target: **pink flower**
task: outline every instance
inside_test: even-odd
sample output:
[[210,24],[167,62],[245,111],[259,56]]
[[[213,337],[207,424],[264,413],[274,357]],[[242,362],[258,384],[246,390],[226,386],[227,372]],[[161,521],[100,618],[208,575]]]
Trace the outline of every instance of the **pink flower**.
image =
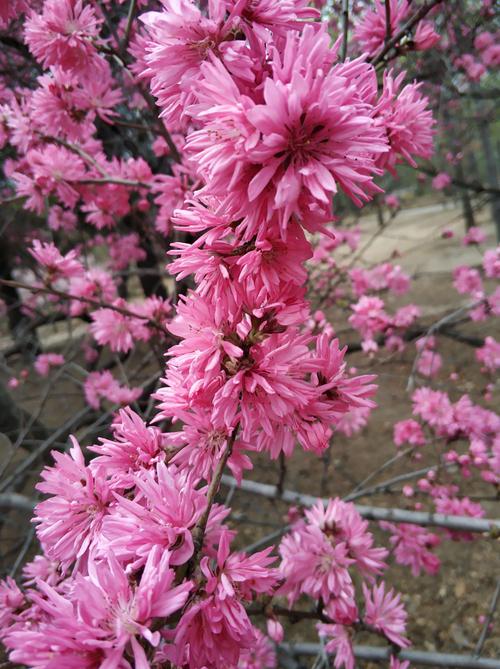
[[422,570],[432,575],[437,573],[440,568],[440,560],[431,550],[439,545],[441,540],[438,535],[430,532],[424,528],[404,523],[394,524],[386,522],[381,522],[379,527],[391,533],[390,541],[394,548],[394,556],[398,564],[409,566],[414,577],[418,576]]
[[85,380],[84,387],[85,398],[90,407],[98,410],[103,400],[117,404],[126,405],[135,401],[142,395],[142,388],[129,388],[125,386],[121,386],[112,375],[110,371],[106,370],[102,372],[91,372]]
[[[132,349],[136,340],[147,341],[151,336],[146,326],[146,321],[142,318],[134,318],[133,316],[125,315],[114,309],[106,308],[101,308],[92,312],[91,315],[93,322],[90,327],[90,330],[98,344],[102,346],[109,344],[112,351],[121,352],[127,352]],[[128,305],[123,299],[118,298],[112,304],[119,309],[125,309]]]
[[[436,497],[434,501],[437,512],[447,515],[451,515],[466,516],[476,518],[481,518],[485,516],[485,510],[480,504],[472,501],[467,497],[457,498],[459,497],[449,496],[446,493],[441,496]],[[475,538],[473,533],[469,532],[447,531],[446,532],[452,539],[466,541],[473,541]]]
[[[373,118],[374,69],[359,61],[328,67],[336,55],[329,47],[329,35],[307,24],[301,35],[291,32],[287,34],[287,61],[282,63],[277,52],[271,63],[272,75],[265,80],[263,91],[264,102],[257,104],[245,95],[241,95],[233,80],[221,64],[215,61],[201,66],[205,79],[201,84],[199,96],[201,104],[196,120],[205,122],[204,128],[188,136],[187,146],[207,183],[203,191],[223,198],[233,218],[247,217],[245,223],[246,233],[250,238],[260,226],[260,219],[270,219],[275,211],[283,236],[292,215],[310,227],[313,215],[322,223],[330,216],[331,198],[340,186],[358,205],[378,189],[371,180],[378,172],[374,161],[387,150],[385,137]],[[290,69],[290,62],[301,64]],[[229,188],[232,197],[225,197]]]
[[399,91],[405,75],[404,71],[394,78],[392,71],[385,71],[382,94],[377,105],[377,118],[381,127],[385,131],[389,144],[389,152],[378,156],[377,166],[385,168],[394,173],[395,165],[403,159],[413,167],[417,167],[415,157],[431,158],[433,152],[434,120],[428,105],[428,98],[420,94],[420,84],[413,83],[405,86]]
[[475,294],[480,292],[483,290],[483,286],[479,271],[464,265],[456,267],[453,271],[454,285],[457,291],[461,294]]
[[435,31],[433,23],[429,21],[420,21],[417,25],[414,37],[415,46],[417,50],[426,50],[432,48],[440,39],[440,35]]
[[400,446],[405,443],[418,446],[425,444],[426,440],[420,424],[412,419],[400,421],[394,425],[394,432],[393,439],[396,446]]
[[93,7],[89,5],[83,6],[82,0],[48,0],[44,3],[42,14],[31,13],[25,22],[25,40],[36,59],[46,68],[52,65],[60,66],[64,69],[79,72],[88,71],[89,67],[94,64],[98,56],[92,40],[98,37],[100,20],[96,17]]
[[432,187],[436,190],[443,190],[448,187],[451,183],[451,178],[446,172],[441,172],[432,179]]
[[465,236],[463,237],[462,242],[463,245],[481,244],[485,242],[487,236],[484,230],[476,226],[472,226],[467,232]]
[[78,255],[76,250],[69,251],[66,255],[62,255],[52,242],[41,242],[36,239],[33,242],[32,249],[28,249],[30,253],[40,265],[44,267],[48,275],[47,280],[52,281],[61,278],[68,278],[81,275],[84,271],[82,264],[77,259]]
[[207,19],[194,4],[188,0],[163,0],[163,12],[147,12],[140,17],[147,29],[149,39],[146,43],[146,52],[145,59],[149,68],[142,74],[151,80],[152,93],[157,97],[158,104],[162,109],[161,115],[169,125],[179,126],[187,109],[195,101],[194,90],[201,77],[201,64],[208,59],[212,52],[219,53],[219,44],[222,49],[229,47],[231,43],[221,44],[227,36],[230,27],[223,24],[225,4],[209,3],[210,15]]
[[498,246],[494,249],[490,249],[485,252],[483,258],[483,266],[485,273],[488,278],[495,278],[500,279],[500,246]]
[[409,661],[403,661],[391,654],[389,669],[410,669],[410,665]]
[[433,350],[424,350],[418,355],[417,364],[417,371],[422,375],[426,377],[433,378],[437,376],[442,366],[442,358],[440,354]]
[[99,438],[100,444],[92,446],[88,449],[100,455],[91,461],[91,468],[101,476],[107,476],[119,481],[121,485],[130,486],[134,483],[134,473],[155,467],[156,463],[164,460],[166,456],[165,442],[167,437],[159,428],[146,425],[139,415],[128,407],[120,410],[111,427],[112,429],[113,439],[105,438]]
[[282,560],[280,568],[284,581],[280,591],[288,596],[290,603],[294,602],[302,592],[316,599],[321,598],[330,617],[336,622],[350,625],[358,617],[354,594],[354,585],[349,571],[356,566],[364,576],[379,573],[385,566],[384,559],[387,553],[386,549],[373,547],[373,536],[367,531],[368,523],[362,520],[352,504],[347,504],[337,499],[330,501],[325,509],[320,502],[306,513],[306,522],[299,522],[293,527],[292,532],[282,539],[279,550]]
[[367,586],[363,583],[363,592],[365,600],[365,614],[364,621],[382,633],[393,643],[403,648],[409,646],[410,642],[405,636],[407,614],[400,600],[400,595],[395,593],[391,588],[386,594],[384,582],[379,585],[374,585],[370,592]]
[[141,469],[133,475],[136,493],[135,497],[116,495],[116,507],[112,515],[107,518],[103,532],[113,551],[120,559],[133,562],[135,570],[145,563],[150,552],[155,547],[170,551],[170,563],[175,565],[185,563],[193,554],[193,543],[191,531],[205,508],[206,500],[202,491],[194,489],[195,479],[192,473],[177,473],[175,468],[168,468],[161,460],[151,469]]
[[[354,36],[361,46],[363,51],[373,57],[382,47],[385,41],[387,33],[386,26],[386,15],[385,4],[380,0],[375,0],[375,8],[366,10],[361,20],[356,25]],[[391,18],[390,25],[391,35],[396,35],[400,25],[408,15],[409,7],[407,0],[390,0],[390,12]]]
[[255,637],[251,648],[243,649],[238,662],[237,669],[276,669],[277,665],[277,660],[276,653],[270,640],[263,635],[258,629],[254,628]]
[[389,194],[387,195],[386,195],[384,200],[386,205],[391,208],[394,209],[398,209],[400,206],[400,202],[399,197],[393,194]]
[[[95,660],[91,667],[101,666],[116,667],[121,666],[124,654],[134,658],[134,666],[138,669],[148,669],[150,665],[143,647],[137,639],[145,640],[153,648],[160,643],[160,633],[151,629],[155,620],[167,618],[180,609],[186,601],[193,584],[188,581],[174,587],[175,573],[169,566],[169,553],[153,550],[150,554],[141,575],[131,581],[112,553],[108,553],[105,560],[89,562],[88,575],[77,574],[67,593],[63,595],[40,579],[36,584],[44,597],[34,594],[33,599],[48,616],[49,621],[34,632],[64,643],[66,637],[69,648],[60,648],[60,655],[64,658],[68,650],[71,658],[80,654],[85,658],[86,652],[93,652]],[[67,663],[67,667],[90,666],[85,663],[79,664]],[[102,657],[96,662],[100,653],[104,655],[104,662]],[[47,651],[52,648],[48,644]]]
[[68,454],[52,452],[56,465],[52,467],[46,467],[41,474],[43,481],[35,486],[42,492],[52,496],[36,505],[34,521],[37,525],[37,535],[47,556],[61,561],[64,567],[68,568],[74,561],[86,557],[92,543],[100,534],[103,520],[108,511],[112,498],[109,487],[105,479],[95,477],[85,463],[81,449],[76,439],[71,435],[72,447]]
[[42,376],[48,376],[51,367],[63,365],[65,361],[64,356],[59,354],[49,353],[45,354],[38,355],[34,364],[35,370]]
[[476,357],[488,370],[493,371],[500,366],[500,342],[497,342],[492,336],[486,336],[484,346],[476,350]]
[[19,194],[28,194],[31,189],[33,198],[33,208],[40,214],[43,206],[43,199],[40,203],[35,197],[38,192],[40,196],[56,195],[64,206],[70,209],[74,207],[79,198],[79,194],[73,184],[84,178],[85,174],[85,167],[83,161],[72,152],[64,147],[48,144],[39,149],[30,149],[26,155],[33,177],[17,172],[12,175],[17,184]]
[[326,639],[325,651],[333,655],[333,666],[337,669],[344,667],[347,669],[355,669],[355,659],[352,645],[352,641],[349,628],[345,626],[337,624],[330,624],[318,623],[316,627],[320,636]]

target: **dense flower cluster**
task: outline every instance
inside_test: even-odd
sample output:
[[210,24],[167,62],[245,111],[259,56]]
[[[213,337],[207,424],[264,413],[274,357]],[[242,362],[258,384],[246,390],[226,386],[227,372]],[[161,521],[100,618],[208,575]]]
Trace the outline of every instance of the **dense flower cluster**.
[[[393,647],[407,647],[406,614],[400,598],[382,579],[389,550],[374,545],[374,538],[353,505],[335,498],[299,514],[278,546],[251,553],[234,549],[236,531],[229,525],[231,510],[215,500],[226,465],[240,483],[255,450],[283,460],[297,447],[323,456],[335,431],[350,435],[362,428],[374,406],[375,376],[348,369],[345,350],[322,311],[312,314],[307,296],[307,262],[324,269],[325,293],[341,272],[348,286],[333,292],[333,300],[347,300],[350,324],[361,335],[361,349],[372,354],[381,343],[398,352],[420,312],[412,303],[390,313],[381,294],[405,295],[411,282],[400,266],[389,261],[370,268],[338,267],[330,252],[339,246],[358,249],[360,230],[332,226],[340,190],[358,207],[384,191],[376,181],[399,164],[431,157],[435,124],[419,83],[404,83],[405,73],[386,69],[380,79],[371,59],[401,27],[411,10],[406,0],[392,1],[388,36],[384,3],[365,13],[354,35],[363,52],[346,60],[319,11],[305,0],[162,0],[162,11],[149,11],[110,22],[107,3],[60,0],[0,3],[0,25],[22,13],[22,40],[32,59],[33,85],[0,92],[0,143],[12,150],[4,170],[29,216],[46,217],[48,230],[35,230],[26,239],[32,267],[14,272],[21,290],[33,293],[23,301],[23,313],[35,317],[40,307],[86,323],[84,351],[89,367],[81,384],[89,411],[117,406],[110,433],[84,451],[74,435],[68,452],[53,452],[54,464],[44,468],[37,489],[46,497],[37,504],[33,520],[42,553],[23,568],[22,589],[10,578],[0,584],[0,636],[12,662],[39,669],[146,669],[164,665],[184,669],[248,669],[276,667],[275,645],[283,641],[279,599],[309,598],[319,618],[317,628],[337,666],[354,667],[353,638],[358,631],[377,634]],[[420,387],[413,395],[415,417],[395,426],[395,443],[416,452],[433,436],[447,444],[442,461],[459,466],[464,477],[475,467],[486,482],[498,485],[498,417],[464,397],[454,404],[444,392]],[[154,394],[156,417],[147,423],[129,405],[140,401],[144,391],[94,363],[104,348],[119,363],[146,342],[158,357],[168,348],[164,378]],[[437,535],[409,525],[386,524],[396,561],[410,567],[413,574],[438,571]],[[497,251],[486,252],[481,269],[458,267],[453,280],[459,293],[473,296],[475,320],[499,311],[498,293],[488,294],[483,283],[499,276]],[[481,517],[482,507],[429,474],[417,483],[439,512]],[[154,232],[171,238],[168,270],[183,288],[174,310],[160,276],[154,292],[148,282]],[[143,156],[115,152],[110,136],[119,127],[148,133],[140,114],[153,113],[154,137]],[[419,340],[417,372],[432,378],[442,366],[433,338]],[[419,21],[407,46],[421,51],[438,41],[431,22]],[[62,354],[39,354],[33,367],[43,377],[67,363]],[[476,355],[488,372],[498,366],[498,342],[489,337]],[[135,266],[144,299],[121,277]],[[485,34],[478,48],[490,62],[497,57]],[[252,622],[254,612],[267,617],[267,636]],[[450,450],[451,442],[469,440],[467,453]],[[484,242],[478,229],[469,231],[465,244]],[[154,208],[156,221],[148,228],[142,216]],[[392,669],[408,666],[393,656]],[[395,195],[386,204],[397,211]],[[438,188],[450,185],[442,174]]]

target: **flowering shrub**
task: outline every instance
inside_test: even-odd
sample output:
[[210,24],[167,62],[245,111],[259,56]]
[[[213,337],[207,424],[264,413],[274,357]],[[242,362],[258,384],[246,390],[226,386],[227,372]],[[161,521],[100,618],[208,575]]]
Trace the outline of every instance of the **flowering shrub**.
[[[113,406],[111,432],[85,450],[73,434],[68,452],[55,451],[36,488],[47,497],[36,504],[33,521],[42,553],[25,565],[21,586],[9,577],[0,584],[0,638],[11,662],[39,669],[186,667],[190,669],[275,668],[284,630],[279,618],[310,619],[336,667],[354,667],[354,638],[361,633],[382,638],[390,649],[391,668],[408,666],[397,654],[410,645],[404,601],[384,577],[390,555],[415,575],[438,572],[440,561],[434,550],[443,539],[470,541],[472,532],[454,529],[430,531],[413,523],[381,523],[391,551],[378,543],[354,503],[336,498],[291,511],[284,537],[260,551],[240,551],[229,504],[216,501],[226,465],[240,485],[256,451],[283,464],[297,447],[324,457],[336,430],[350,436],[362,429],[375,405],[376,377],[347,367],[347,349],[321,309],[312,313],[309,295],[327,309],[343,301],[361,349],[370,358],[381,348],[398,353],[415,340],[414,376],[432,379],[442,373],[444,362],[432,332],[414,333],[421,310],[412,303],[392,309],[385,297],[406,295],[411,277],[391,261],[367,269],[333,255],[343,248],[356,259],[361,232],[338,225],[335,208],[341,192],[358,207],[382,194],[382,176],[432,156],[436,124],[424,88],[388,63],[401,54],[435,48],[440,38],[426,4],[416,16],[408,2],[379,3],[360,15],[348,58],[342,34],[332,43],[330,23],[305,0],[162,0],[161,7],[133,1],[128,12],[118,3],[71,0],[0,4],[0,20],[14,29],[16,42],[29,61],[26,85],[0,90],[0,141],[8,149],[3,172],[27,217],[48,223],[43,230],[33,225],[25,236],[29,258],[15,265],[4,284],[25,292],[21,311],[32,323],[39,313],[82,319],[86,378],[80,383],[89,411]],[[499,486],[499,417],[465,396],[454,403],[446,393],[423,385],[412,393],[413,417],[395,423],[393,434],[399,457],[417,460],[431,440],[454,478],[444,483],[432,468],[402,493],[439,514],[481,519],[486,511],[458,489],[475,471],[486,485]],[[473,299],[464,311],[475,322],[499,315],[498,250],[485,251],[481,267],[457,266],[452,277],[457,292]],[[119,365],[147,342],[156,356],[168,355],[160,386],[134,386],[101,364],[104,350]],[[498,368],[498,341],[488,336],[475,353],[486,375]],[[64,355],[39,352],[33,366],[41,377],[64,371]],[[147,134],[143,154],[132,155],[127,133],[118,147],[118,128]],[[155,253],[168,247],[169,271],[179,287],[168,294]],[[482,32],[477,46],[485,68],[498,64],[493,42]],[[136,267],[151,271],[136,276],[144,294],[138,299],[123,276]],[[479,247],[486,240],[482,230],[472,227],[462,243]],[[139,410],[141,401],[155,402],[155,419],[145,420]],[[453,179],[444,171],[433,178],[434,189],[450,187]],[[397,195],[385,198],[394,217],[401,206]],[[257,625],[258,616],[266,618],[267,635]]]

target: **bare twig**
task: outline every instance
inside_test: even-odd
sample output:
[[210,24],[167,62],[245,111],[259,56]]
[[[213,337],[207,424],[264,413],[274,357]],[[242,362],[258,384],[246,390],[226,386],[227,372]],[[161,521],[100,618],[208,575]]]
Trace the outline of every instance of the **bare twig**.
[[135,17],[137,6],[137,0],[131,0],[130,3],[127,18],[127,22],[123,39],[120,49],[123,55],[126,51],[128,46],[133,22]]
[[478,658],[481,654],[489,633],[491,624],[500,598],[500,578],[498,578],[496,586],[490,605],[489,610],[484,623],[481,634],[475,649],[474,654]]
[[391,9],[390,0],[385,0],[385,12],[386,24],[386,28],[385,45],[390,41],[392,35],[391,18]]
[[341,53],[340,57],[342,61],[345,61],[347,54],[348,37],[349,29],[349,0],[342,0],[342,40]]
[[[407,660],[415,664],[434,667],[451,667],[455,669],[500,669],[500,663],[498,659],[483,659],[468,655],[431,652],[416,650],[402,650],[397,653],[400,660]],[[355,658],[377,662],[387,662],[394,653],[393,649],[367,646],[354,645]],[[296,654],[309,656],[318,654],[321,648],[320,644],[314,643],[300,643],[298,644],[280,644],[284,649]]]
[[[500,531],[500,519],[493,519],[475,518],[434,513],[409,511],[396,508],[387,508],[359,505],[355,505],[357,510],[364,519],[379,521],[388,521],[398,523],[406,523],[424,526],[433,526],[446,528],[452,530],[482,533]],[[243,480],[239,486],[241,490],[273,499],[277,497],[276,486],[253,481]],[[326,505],[329,500],[285,489],[280,499],[286,502],[311,506],[319,501]],[[233,485],[236,480],[231,476],[222,476],[221,482],[226,485]]]
[[373,59],[372,64],[375,65],[383,61],[389,51],[398,44],[398,43],[406,34],[410,30],[423,18],[424,18],[435,5],[439,4],[443,0],[430,0],[430,2],[424,3],[418,10],[391,39],[387,41],[380,53]]
[[227,441],[225,450],[216,467],[209,485],[207,493],[207,505],[202,515],[194,528],[192,533],[194,545],[194,550],[188,570],[189,574],[194,572],[202,546],[207,524],[211,510],[223,476],[223,472],[228,460],[231,455],[233,446],[238,432],[237,426]]
[[146,316],[138,314],[127,309],[82,296],[74,296],[69,293],[50,287],[31,285],[16,281],[0,279],[0,284],[6,285],[17,288],[27,290],[34,293],[41,293],[53,295],[68,300],[74,300],[83,302],[97,308],[106,308],[126,316],[137,319],[147,321],[150,326],[155,328],[170,336],[170,334],[164,326]]
[[25,511],[32,512],[36,502],[32,500],[24,495],[13,492],[8,493],[4,493],[0,494],[0,508],[12,509]]

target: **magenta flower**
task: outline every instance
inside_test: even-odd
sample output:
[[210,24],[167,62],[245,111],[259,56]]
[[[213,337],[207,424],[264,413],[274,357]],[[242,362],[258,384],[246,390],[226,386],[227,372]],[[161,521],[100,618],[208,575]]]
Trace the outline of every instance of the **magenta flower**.
[[307,24],[301,35],[287,33],[286,61],[282,62],[276,51],[272,63],[272,76],[265,80],[263,90],[264,103],[256,103],[238,91],[234,81],[220,63],[215,61],[201,66],[205,78],[200,87],[200,111],[195,117],[204,123],[204,128],[188,136],[187,146],[207,183],[202,192],[222,197],[230,190],[232,195],[224,201],[234,218],[245,217],[245,233],[249,238],[260,229],[259,221],[276,215],[283,237],[292,215],[308,227],[325,222],[331,214],[331,198],[340,186],[358,205],[378,189],[372,183],[373,176],[380,173],[374,162],[388,149],[384,133],[374,119],[373,97],[376,93],[374,70],[365,63],[355,62],[329,67],[336,54],[329,47],[329,35]]
[[[114,309],[105,308],[102,308],[92,311],[91,315],[93,322],[89,328],[98,344],[102,346],[109,344],[111,351],[122,352],[127,352],[132,349],[136,340],[147,341],[151,335],[146,325],[145,319],[131,316],[123,314]],[[126,303],[123,299],[118,298],[113,302],[113,306],[131,311],[132,307]]]
[[88,5],[84,6],[82,0],[47,0],[43,6],[42,14],[31,13],[25,23],[25,39],[31,51],[37,60],[46,68],[52,65],[60,66],[64,69],[79,72],[86,72],[98,57],[95,47],[92,42],[98,35],[100,21],[97,17],[92,6]]
[[62,255],[55,245],[51,242],[40,242],[37,238],[33,242],[32,249],[28,249],[30,253],[40,265],[44,268],[47,273],[47,280],[52,281],[61,278],[68,278],[78,276],[84,272],[84,268],[78,258],[76,250],[69,251],[66,255]]
[[371,591],[364,583],[363,586],[363,592],[365,600],[365,614],[364,621],[366,623],[385,635],[391,642],[403,648],[409,646],[410,642],[404,635],[406,631],[406,624],[407,614],[400,600],[400,594],[395,594],[392,589],[386,593],[383,581],[380,585],[374,585]]
[[[375,5],[374,9],[367,9],[363,15],[362,20],[357,23],[354,34],[355,39],[361,44],[362,51],[373,57],[383,46],[386,39],[387,32],[386,25],[386,11],[384,2],[380,0],[375,0]],[[409,4],[407,0],[390,0],[390,28],[391,36],[394,36],[398,31],[400,26],[407,16],[410,10]]]
[[42,376],[48,376],[50,371],[51,367],[55,367],[63,365],[65,362],[64,356],[60,354],[50,353],[38,355],[34,364],[34,367],[38,374]]
[[170,563],[174,565],[182,564],[190,558],[193,552],[193,541],[191,531],[204,510],[206,501],[203,491],[194,489],[196,480],[191,472],[178,474],[173,466],[168,468],[164,462],[157,462],[155,469],[142,469],[135,473],[134,480],[137,495],[132,499],[115,493],[116,507],[105,523],[103,532],[113,551],[121,560],[134,561],[134,568],[138,568],[145,563],[150,553],[156,546],[171,553]]
[[113,499],[107,480],[94,476],[89,467],[85,465],[83,454],[77,440],[71,436],[72,446],[68,454],[52,452],[56,465],[52,467],[46,467],[41,474],[43,481],[36,486],[41,492],[51,495],[48,499],[39,503],[36,507],[33,521],[37,526],[37,535],[47,556],[51,559],[60,560],[64,568],[68,568],[74,561],[86,558],[92,544],[100,536],[103,519],[109,512],[109,506]]
[[355,665],[355,660],[349,628],[338,624],[333,624],[318,623],[316,627],[320,636],[326,640],[325,651],[333,655],[333,666],[337,669],[344,667],[347,669],[354,669]]

